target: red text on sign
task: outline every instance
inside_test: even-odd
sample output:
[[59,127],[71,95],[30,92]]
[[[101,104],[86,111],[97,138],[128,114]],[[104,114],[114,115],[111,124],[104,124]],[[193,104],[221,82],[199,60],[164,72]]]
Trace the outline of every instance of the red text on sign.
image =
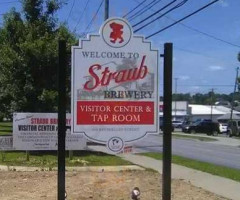
[[90,65],[89,72],[91,79],[88,81],[84,84],[84,89],[89,90],[93,90],[99,86],[105,86],[109,85],[111,81],[114,81],[115,83],[119,83],[131,81],[135,81],[136,80],[145,78],[148,72],[148,69],[146,65],[145,64],[144,65],[146,56],[143,56],[140,66],[137,68],[135,68],[123,70],[112,72],[109,69],[109,67],[105,67],[105,68],[101,73],[101,77],[98,76],[96,72],[102,69],[102,66],[99,64],[95,64],[91,66]]

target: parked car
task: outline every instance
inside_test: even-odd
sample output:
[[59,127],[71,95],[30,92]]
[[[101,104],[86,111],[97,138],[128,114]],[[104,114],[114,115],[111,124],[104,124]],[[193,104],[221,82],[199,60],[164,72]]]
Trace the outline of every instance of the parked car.
[[183,122],[178,120],[173,120],[172,123],[173,127],[176,128],[182,128],[182,126]]
[[208,135],[218,135],[220,133],[219,124],[220,123],[209,121],[199,121],[195,123],[194,123],[191,125],[187,126],[187,125],[182,128],[183,132],[188,133],[206,133]]
[[231,120],[233,121],[229,121],[228,124],[227,129],[227,133],[230,137],[235,136],[240,136],[240,120]]
[[224,123],[219,123],[219,127],[220,133],[227,133],[228,124]]

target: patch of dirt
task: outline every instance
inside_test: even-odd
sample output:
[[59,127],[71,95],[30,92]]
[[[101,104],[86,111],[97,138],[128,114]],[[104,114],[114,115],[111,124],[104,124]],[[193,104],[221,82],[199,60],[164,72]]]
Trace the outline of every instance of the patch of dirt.
[[[66,188],[68,196],[67,199],[72,200],[131,200],[131,192],[134,187],[139,187],[141,192],[141,200],[157,200],[161,199],[162,193],[162,186],[161,175],[155,172],[149,171],[124,171],[120,172],[66,172]],[[57,172],[6,172],[0,171],[0,200],[57,200]],[[226,200],[226,198],[221,197],[199,188],[195,187],[188,183],[178,180],[172,180],[172,200]]]

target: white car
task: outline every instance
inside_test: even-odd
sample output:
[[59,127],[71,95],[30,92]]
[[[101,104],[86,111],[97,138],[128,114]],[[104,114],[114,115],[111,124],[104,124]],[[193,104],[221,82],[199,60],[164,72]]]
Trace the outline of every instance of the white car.
[[174,120],[172,122],[173,127],[176,128],[182,128],[183,121],[182,123],[182,121]]
[[227,129],[228,125],[223,123],[219,123],[219,127],[220,133],[227,133]]

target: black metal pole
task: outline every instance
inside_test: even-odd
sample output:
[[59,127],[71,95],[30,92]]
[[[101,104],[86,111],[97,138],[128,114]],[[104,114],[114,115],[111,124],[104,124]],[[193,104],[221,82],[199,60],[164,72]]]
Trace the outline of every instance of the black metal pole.
[[58,200],[64,200],[65,198],[65,146],[66,126],[66,66],[67,62],[66,51],[66,41],[61,40],[60,42],[59,40],[59,58],[58,79]]
[[104,16],[104,20],[107,20],[109,17],[109,0],[105,0],[105,5]]
[[171,198],[171,171],[172,149],[172,54],[173,56],[172,49],[172,43],[165,43],[164,46],[164,95],[163,102],[164,106],[163,109],[163,169],[162,180],[163,178],[162,186],[163,190],[162,195],[162,199],[165,200],[170,200]]

